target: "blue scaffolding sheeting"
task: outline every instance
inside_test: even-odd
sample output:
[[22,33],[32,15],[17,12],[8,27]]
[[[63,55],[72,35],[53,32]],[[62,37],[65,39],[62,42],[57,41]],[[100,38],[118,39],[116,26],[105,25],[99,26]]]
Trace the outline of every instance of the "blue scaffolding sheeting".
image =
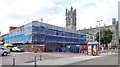
[[24,29],[21,31],[11,34],[6,35],[5,38],[5,43],[25,43],[40,44],[44,44],[55,43],[70,44],[85,44],[86,42],[86,34],[82,33],[81,33],[77,31],[70,30],[65,28],[52,25],[36,21],[32,21],[34,22],[29,23],[25,25],[24,24]]

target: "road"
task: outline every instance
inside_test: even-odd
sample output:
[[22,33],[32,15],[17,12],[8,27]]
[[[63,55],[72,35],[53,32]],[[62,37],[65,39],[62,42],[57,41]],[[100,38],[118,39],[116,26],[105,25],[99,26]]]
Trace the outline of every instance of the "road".
[[[15,59],[16,63],[14,64],[18,65],[20,64],[27,63],[34,62],[34,56],[38,57],[37,58],[38,61],[40,58],[40,53],[31,53],[33,52],[29,53],[24,52],[20,53],[13,52],[8,56],[4,56],[0,57],[0,59],[3,59],[1,60],[2,62],[2,65],[12,65],[13,63],[13,56],[15,56],[16,60]],[[55,52],[57,53],[54,52],[50,53],[52,52],[49,53],[45,52],[47,53],[42,53],[42,59],[45,60],[52,59],[53,60],[61,58],[70,57],[79,56],[83,54],[77,53],[65,53]],[[1,63],[1,62],[0,62],[0,63]]]
[[102,57],[89,60],[84,61],[71,64],[69,65],[118,65],[118,55],[109,55],[111,56],[106,56]]
[[[26,52],[21,52],[19,53],[13,52],[8,56],[3,56],[1,57],[0,55],[0,64],[5,65],[12,65],[13,64],[12,60],[13,62],[13,54],[15,56],[16,60],[15,59],[16,63],[14,64],[18,65],[20,64],[34,62],[34,56],[38,57],[37,58],[37,61],[40,57],[40,53]],[[71,64],[74,65],[101,65],[99,64],[105,65],[103,64],[107,65],[105,64],[109,65],[113,64],[111,65],[117,65],[118,63],[118,59],[117,55],[112,55],[114,56],[106,56],[102,58],[95,59],[87,61],[75,63]],[[47,60],[50,59],[54,61],[56,59],[64,58],[69,57],[71,57],[82,56],[80,55],[84,56],[84,54],[76,53],[68,53],[54,52],[50,52],[46,53],[48,52],[43,53],[45,52],[41,53],[42,54],[42,58],[43,60]]]

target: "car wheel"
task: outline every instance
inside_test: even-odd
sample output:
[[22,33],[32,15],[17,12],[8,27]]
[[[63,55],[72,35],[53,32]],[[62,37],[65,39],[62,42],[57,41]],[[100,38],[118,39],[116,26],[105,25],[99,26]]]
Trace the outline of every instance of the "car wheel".
[[5,52],[4,51],[3,56],[7,56],[7,54],[9,53]]
[[9,50],[12,52],[12,49]]

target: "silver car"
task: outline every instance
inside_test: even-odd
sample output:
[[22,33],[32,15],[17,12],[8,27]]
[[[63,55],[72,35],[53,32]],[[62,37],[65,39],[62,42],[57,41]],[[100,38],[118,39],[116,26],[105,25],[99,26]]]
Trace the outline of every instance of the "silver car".
[[10,54],[10,50],[6,48],[0,47],[0,56],[8,56],[6,55]]

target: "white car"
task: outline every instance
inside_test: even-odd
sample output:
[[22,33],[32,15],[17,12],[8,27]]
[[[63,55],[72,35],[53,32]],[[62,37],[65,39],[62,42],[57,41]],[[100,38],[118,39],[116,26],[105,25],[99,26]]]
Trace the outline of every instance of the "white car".
[[0,47],[0,55],[3,56],[8,56],[6,55],[10,54],[10,50],[6,48]]
[[13,47],[12,50],[14,52],[24,52],[24,49],[21,47]]

